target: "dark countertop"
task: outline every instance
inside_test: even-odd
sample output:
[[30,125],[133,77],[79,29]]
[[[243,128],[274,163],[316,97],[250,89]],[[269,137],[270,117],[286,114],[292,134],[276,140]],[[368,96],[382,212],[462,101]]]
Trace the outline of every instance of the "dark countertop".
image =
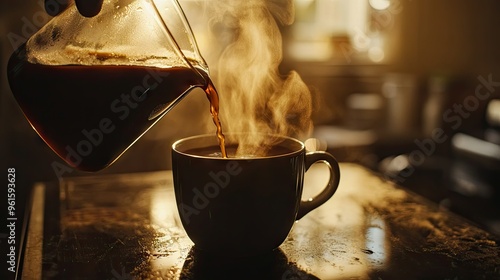
[[[177,212],[172,184],[172,174],[168,171],[161,172],[67,178],[59,182],[37,184],[34,189],[26,246],[24,252],[23,279],[417,279],[500,279],[500,239],[458,216],[419,196],[387,182],[372,172],[358,165],[343,163],[341,167],[341,181],[339,189],[332,199],[297,222],[286,240],[277,250],[256,258],[236,259],[230,256],[226,259],[217,259],[198,253],[182,228]],[[323,169],[313,166],[306,175],[304,197],[312,196],[316,191],[311,185],[321,189],[325,179]]]

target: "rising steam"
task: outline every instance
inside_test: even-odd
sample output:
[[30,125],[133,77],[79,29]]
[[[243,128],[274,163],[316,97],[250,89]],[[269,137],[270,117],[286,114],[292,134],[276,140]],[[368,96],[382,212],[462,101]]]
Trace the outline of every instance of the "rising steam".
[[278,68],[282,60],[282,40],[279,25],[290,25],[293,21],[293,0],[247,0],[243,1],[225,0],[210,0],[207,4],[207,13],[212,16],[209,24],[214,43],[222,46],[216,54],[217,58],[217,64],[210,64],[212,77],[219,93],[221,102],[221,120],[225,132],[250,132],[250,139],[239,139],[240,147],[238,153],[246,155],[256,154],[255,147],[260,151],[273,144],[274,139],[258,136],[262,134],[275,134],[303,138],[311,132],[312,128],[311,114],[312,110],[312,101],[310,91],[295,71],[284,75],[280,74]]

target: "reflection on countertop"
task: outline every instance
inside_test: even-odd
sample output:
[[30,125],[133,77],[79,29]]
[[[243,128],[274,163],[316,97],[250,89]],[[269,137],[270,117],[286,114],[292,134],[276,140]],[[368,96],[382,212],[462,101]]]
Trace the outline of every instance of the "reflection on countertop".
[[[341,182],[337,193],[326,203],[297,222],[280,248],[266,255],[243,259],[235,259],[230,256],[226,259],[214,258],[197,251],[183,230],[177,211],[170,172],[161,172],[69,178],[59,183],[45,183],[36,185],[24,261],[24,273],[39,275],[45,279],[421,279],[500,279],[500,239],[476,227],[466,220],[417,195],[386,181],[371,171],[355,164],[343,163],[341,167]],[[313,165],[306,175],[303,199],[313,195],[325,182],[323,166]],[[33,257],[43,252],[40,261]],[[37,219],[37,214],[43,213],[43,219]]]

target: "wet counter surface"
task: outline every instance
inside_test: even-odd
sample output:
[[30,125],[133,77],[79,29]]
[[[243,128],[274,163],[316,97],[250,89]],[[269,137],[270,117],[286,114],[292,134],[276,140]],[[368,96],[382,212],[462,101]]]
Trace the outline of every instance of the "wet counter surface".
[[[500,239],[476,227],[466,220],[443,209],[416,195],[387,182],[372,172],[354,164],[341,164],[341,184],[333,198],[295,223],[285,242],[275,251],[254,258],[238,259],[229,256],[223,259],[206,256],[197,251],[183,230],[177,211],[172,183],[172,175],[170,171],[147,173],[97,176],[65,179],[60,182],[37,184],[34,189],[24,259],[22,279],[291,279],[500,279]],[[324,186],[326,171],[314,165],[306,175],[303,198],[309,197]]]

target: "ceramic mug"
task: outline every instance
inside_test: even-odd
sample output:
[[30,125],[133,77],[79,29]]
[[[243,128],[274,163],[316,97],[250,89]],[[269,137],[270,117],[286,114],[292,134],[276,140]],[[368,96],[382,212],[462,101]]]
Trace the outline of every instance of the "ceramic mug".
[[[265,156],[249,157],[231,157],[231,150],[236,150],[237,144],[226,141],[229,158],[211,156],[214,152],[220,151],[216,137],[212,135],[201,135],[182,139],[172,145],[172,162],[174,187],[178,211],[184,228],[197,249],[212,254],[231,256],[251,256],[269,252],[278,247],[285,239],[296,221],[331,198],[336,191],[340,180],[339,165],[335,158],[327,152],[307,152],[303,143],[293,138],[269,135],[276,142]],[[315,197],[306,201],[301,200],[305,172],[315,162],[322,162],[329,167],[330,177],[326,187]]]

